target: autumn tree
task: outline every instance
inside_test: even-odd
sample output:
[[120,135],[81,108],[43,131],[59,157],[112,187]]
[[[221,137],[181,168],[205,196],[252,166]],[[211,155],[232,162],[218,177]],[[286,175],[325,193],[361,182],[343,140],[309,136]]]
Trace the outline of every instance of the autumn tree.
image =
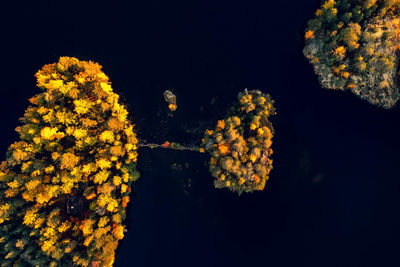
[[271,122],[267,119],[276,113],[270,96],[257,90],[247,91],[238,94],[238,103],[233,106],[226,118],[218,121],[214,130],[206,130],[202,143],[203,148],[211,154],[211,158],[209,162],[211,174],[215,177],[214,183],[216,188],[227,188],[239,194],[246,192],[252,192],[258,190],[263,190],[266,182],[269,178],[269,174],[272,169],[272,161],[271,156],[273,152],[271,148],[272,140],[274,131]]

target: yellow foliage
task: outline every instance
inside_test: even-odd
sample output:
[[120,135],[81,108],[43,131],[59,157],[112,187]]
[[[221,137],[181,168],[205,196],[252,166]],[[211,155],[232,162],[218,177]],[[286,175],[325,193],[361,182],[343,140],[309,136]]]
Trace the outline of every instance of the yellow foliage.
[[109,172],[105,170],[104,170],[102,171],[101,171],[96,174],[94,179],[93,180],[94,183],[101,184],[107,180],[109,175]]
[[98,225],[99,228],[106,226],[107,224],[110,220],[108,217],[104,216],[100,218]]
[[85,128],[90,128],[97,125],[98,123],[94,120],[92,120],[88,118],[81,118],[80,121]]
[[115,132],[117,132],[123,130],[124,126],[124,124],[116,118],[110,118],[107,124],[108,124],[109,129]]
[[87,220],[84,220],[83,225],[82,232],[84,236],[87,236],[93,232],[93,228],[94,220],[89,219],[85,219]]
[[206,134],[211,136],[213,134],[213,130],[206,130]]
[[114,199],[111,197],[109,200],[109,201],[107,205],[107,210],[110,212],[114,212],[114,211],[118,206],[118,202]]
[[100,159],[96,161],[96,166],[100,168],[101,170],[105,170],[111,168],[111,162],[103,158]]
[[93,240],[94,239],[94,235],[89,235],[91,236],[87,236],[85,239],[83,245],[84,243],[84,246],[88,247]]
[[86,174],[87,175],[93,173],[97,171],[97,167],[96,165],[92,163],[88,163],[88,164],[83,165],[82,172]]
[[51,240],[46,240],[46,242],[45,240],[41,246],[42,251],[45,252],[51,251],[52,247],[54,250],[54,242]]
[[121,193],[125,193],[127,190],[128,186],[126,184],[122,184],[121,187]]
[[15,179],[11,182],[7,183],[7,184],[9,187],[15,189],[13,188],[18,188],[20,186],[17,180]]
[[92,103],[83,99],[78,99],[80,100],[74,100],[75,109],[74,109],[76,113],[80,115],[85,114],[88,112],[92,105]]
[[63,154],[61,157],[61,169],[63,169],[72,170],[76,165],[79,161],[79,157],[78,157],[73,154],[68,152],[68,153]]
[[36,194],[35,197],[37,203],[42,204],[48,202],[50,199],[51,198],[47,193],[43,192],[43,193]]
[[17,149],[13,151],[13,158],[18,162],[20,162],[28,159],[29,158],[29,154],[26,152],[19,149]]
[[337,3],[333,0],[327,0],[322,6],[324,9],[328,9],[333,8],[333,6]]
[[341,46],[337,47],[334,51],[333,49],[333,54],[341,58],[342,57],[344,56],[346,52],[346,48],[344,46]]
[[51,166],[46,167],[44,171],[46,172],[44,173],[49,173],[47,174],[54,172],[55,169],[54,166],[50,165]]
[[34,223],[34,228],[36,229],[40,228],[45,221],[45,219],[43,218],[37,218],[35,222]]
[[33,138],[34,143],[36,144],[40,144],[41,142],[41,138],[36,136],[36,137]]
[[87,130],[83,129],[75,129],[73,133],[73,136],[77,139],[81,139],[87,136]]
[[19,239],[18,239],[15,246],[18,248],[23,249],[24,245],[23,241]]
[[0,216],[5,212],[10,209],[10,205],[7,203],[6,203],[0,206]]
[[50,238],[56,234],[56,232],[54,228],[49,227],[48,226],[43,234],[44,237],[49,238]]
[[100,140],[104,142],[113,143],[114,141],[114,133],[111,131],[107,131],[109,130],[102,132],[99,138]]
[[94,234],[96,235],[94,236],[98,239],[99,239],[104,235],[108,233],[111,229],[111,227],[109,226],[105,226],[107,227],[102,227],[97,229]]
[[31,173],[31,177],[36,177],[42,174],[41,170],[36,170]]
[[218,120],[217,125],[217,129],[219,130],[223,130],[225,127],[225,121],[223,120]]
[[60,156],[61,155],[57,152],[53,152],[52,154],[52,158],[55,162]]
[[40,134],[42,139],[47,140],[54,140],[56,134],[58,129],[57,128],[45,127],[41,130]]
[[40,180],[34,179],[36,180],[32,180],[26,183],[25,184],[25,185],[27,189],[28,190],[30,191],[34,189],[41,183]]
[[63,222],[58,228],[58,230],[61,234],[62,233],[68,230],[68,228],[69,230],[71,226],[71,222],[67,221]]
[[124,236],[124,227],[121,225],[117,225],[113,231],[113,233],[116,239],[121,240]]
[[14,251],[10,251],[5,257],[5,259],[8,259],[14,257]]
[[23,223],[28,226],[32,225],[36,219],[37,217],[37,212],[38,210],[34,208],[27,210],[24,216],[24,218]]
[[130,177],[129,173],[124,173],[122,177],[124,182],[127,183],[128,183],[128,182],[130,178]]
[[13,189],[9,188],[11,189],[6,190],[4,193],[7,198],[10,198],[16,196],[18,193],[18,189]]
[[109,194],[115,189],[115,186],[113,184],[109,183],[104,183],[102,186],[98,187],[98,193]]
[[128,151],[132,150],[133,148],[134,150],[134,145],[130,143],[128,143],[125,145],[125,149]]
[[117,214],[112,215],[112,220],[113,222],[118,224],[122,222],[122,219],[120,213],[115,213]]
[[379,88],[384,88],[389,87],[389,84],[387,80],[382,80],[384,81],[380,82],[379,86],[381,87]]
[[112,91],[111,85],[108,84],[104,82],[101,82],[100,85],[103,91],[107,93],[111,93]]
[[[237,116],[233,116],[232,119],[232,121],[235,126],[239,126],[241,123],[241,121],[239,117]],[[263,105],[265,103],[266,99],[264,97],[260,97],[259,100],[261,105]]]
[[38,108],[37,111],[40,115],[43,115],[47,113],[48,111],[48,109],[43,106],[42,106]]
[[216,158],[212,157],[211,157],[210,161],[210,165],[215,165],[217,162]]
[[110,199],[110,195],[108,194],[101,194],[98,196],[97,203],[100,207],[104,207],[109,203]]
[[123,156],[124,154],[124,152],[122,146],[121,146],[117,145],[119,146],[114,146],[110,148],[110,153],[115,156]]
[[115,186],[119,186],[122,182],[122,180],[120,176],[114,176],[113,179],[113,183]]

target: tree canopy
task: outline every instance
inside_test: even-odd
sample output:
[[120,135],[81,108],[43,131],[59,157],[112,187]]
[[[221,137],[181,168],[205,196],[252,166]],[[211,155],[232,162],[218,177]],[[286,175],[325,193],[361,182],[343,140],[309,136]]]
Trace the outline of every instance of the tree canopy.
[[246,91],[238,94],[238,102],[231,109],[226,118],[218,121],[214,130],[206,130],[202,143],[203,148],[211,154],[210,165],[209,169],[211,173],[215,178],[214,184],[216,188],[227,188],[239,194],[246,192],[252,192],[256,190],[263,190],[266,182],[272,169],[272,161],[271,156],[273,152],[271,148],[272,140],[274,131],[271,122],[267,119],[276,112],[273,103],[269,95],[265,94],[258,90]]

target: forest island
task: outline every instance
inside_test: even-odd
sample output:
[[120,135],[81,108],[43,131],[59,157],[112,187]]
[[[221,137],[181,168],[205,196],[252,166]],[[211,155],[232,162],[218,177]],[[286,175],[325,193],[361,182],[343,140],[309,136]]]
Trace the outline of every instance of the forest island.
[[[269,118],[275,111],[270,96],[257,90],[245,91],[238,94],[238,103],[234,104],[225,118],[217,121],[215,129],[206,129],[205,134],[198,147],[186,147],[174,142],[165,142],[161,144],[146,144],[138,140],[127,110],[113,91],[109,78],[102,72],[99,64],[70,57],[61,57],[57,63],[48,64],[36,73],[37,85],[43,91],[28,100],[31,104],[21,119],[22,125],[16,128],[20,139],[9,146],[5,161],[0,164],[0,252],[1,266],[113,266],[118,241],[123,238],[125,230],[124,221],[132,187],[140,175],[136,168],[139,147],[185,150],[210,153],[209,169],[215,180],[215,188],[227,188],[239,194],[252,191],[263,190],[272,168],[272,139],[274,131]],[[175,98],[168,91],[164,96],[171,111],[175,111],[177,107]]]
[[361,98],[375,105],[385,108],[392,108],[399,99],[399,83],[398,64],[400,41],[400,1],[394,0],[326,0],[315,13],[315,17],[309,21],[305,34],[305,43],[304,54],[313,66],[322,87],[330,89],[349,90]]

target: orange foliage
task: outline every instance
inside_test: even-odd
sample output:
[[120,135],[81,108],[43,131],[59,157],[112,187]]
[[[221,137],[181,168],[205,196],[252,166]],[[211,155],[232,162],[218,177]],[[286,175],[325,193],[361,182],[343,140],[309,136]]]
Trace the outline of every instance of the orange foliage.
[[220,143],[219,145],[218,143],[218,148],[220,152],[220,153],[224,155],[229,153],[230,152],[229,147],[229,145],[224,143]]
[[305,33],[305,37],[306,41],[308,39],[310,39],[314,38],[314,31],[310,30],[309,30]]
[[176,111],[177,107],[177,105],[175,104],[169,104],[168,107],[171,111]]

